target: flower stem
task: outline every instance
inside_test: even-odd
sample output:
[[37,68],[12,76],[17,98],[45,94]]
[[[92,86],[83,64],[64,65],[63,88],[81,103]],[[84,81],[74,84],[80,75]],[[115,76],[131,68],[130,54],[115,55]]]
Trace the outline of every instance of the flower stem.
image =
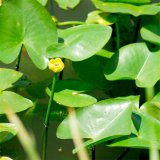
[[53,78],[51,92],[50,98],[48,104],[46,115],[44,125],[45,126],[44,131],[43,139],[42,150],[42,160],[46,160],[47,145],[48,135],[48,131],[50,116],[52,107],[52,103],[54,95],[54,93],[55,85],[58,74],[56,73],[54,73]]

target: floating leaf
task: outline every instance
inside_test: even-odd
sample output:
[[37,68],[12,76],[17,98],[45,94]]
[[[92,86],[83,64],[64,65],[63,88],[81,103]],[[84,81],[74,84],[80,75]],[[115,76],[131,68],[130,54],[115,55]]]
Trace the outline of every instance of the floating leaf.
[[5,142],[9,140],[15,136],[17,132],[17,128],[15,124],[7,123],[0,123],[0,144]]
[[139,120],[137,124],[139,129],[138,130],[138,135],[132,135],[119,138],[112,141],[108,146],[115,147],[121,147],[119,146],[125,147],[142,148],[151,148],[153,147],[160,148],[160,121],[159,121],[152,117],[148,115],[144,114],[135,114],[135,119],[138,118]]
[[107,26],[104,26],[96,24],[86,24],[88,25],[83,25],[72,27],[68,29],[64,30],[61,30],[59,33],[59,37],[63,38],[64,40],[64,44],[60,44],[57,46],[54,44],[48,48],[48,56],[51,57],[61,57],[69,59],[73,61],[80,61],[88,58],[92,56],[97,52],[107,43],[110,38],[112,30],[111,27]]
[[45,6],[48,0],[36,0],[40,3],[44,6]]
[[[131,128],[132,124],[131,117],[132,107],[134,107],[138,102],[138,97],[136,96],[129,96],[131,97],[127,97],[111,99],[103,100],[92,105],[87,107],[78,109],[76,110],[77,122],[81,135],[82,138],[89,138],[93,140],[94,140],[94,144],[97,141],[102,140],[102,139],[114,136],[127,135],[131,133]],[[63,139],[70,139],[72,138],[69,127],[69,119],[70,118],[66,117],[59,126],[57,130],[57,137]],[[121,125],[124,124],[126,125]]]
[[33,106],[32,100],[31,102],[30,100],[23,97],[13,92],[9,91],[4,91],[0,93],[0,114],[8,113],[7,112],[8,108],[9,109],[13,112],[19,112],[27,109],[32,106]]
[[105,68],[105,75],[108,80],[112,80],[129,79],[135,79],[137,87],[150,87],[154,86],[156,82],[160,79],[160,74],[159,69],[160,71],[160,65],[159,61],[160,57],[160,50],[156,52],[150,52],[145,43],[133,43],[135,44],[130,44],[123,47],[119,49],[119,54],[115,54],[111,59],[109,59],[107,64]]
[[151,24],[143,27],[142,28],[140,32],[143,39],[157,45],[160,45],[160,29],[159,31],[160,25],[156,24],[158,25],[154,24]]
[[73,8],[77,6],[80,2],[80,0],[56,0],[54,1],[58,3],[56,4],[58,4],[60,8],[67,10],[69,8]]
[[159,3],[148,4],[144,5],[137,6],[137,5],[130,4],[118,2],[117,3],[113,2],[103,2],[99,0],[92,0],[92,1],[96,7],[96,8],[108,13],[117,13],[130,14],[135,16],[146,15],[154,15],[158,13],[159,11],[160,13],[160,8]]
[[0,81],[0,91],[4,90],[13,86],[13,82],[14,84],[22,75],[23,74],[14,70],[4,68],[0,68],[0,78],[1,76]]
[[[84,107],[92,104],[97,102],[97,100],[93,97],[89,95],[81,93],[88,90],[91,90],[92,87],[93,86],[85,82],[77,80],[62,80],[64,81],[60,81],[56,84],[54,96],[54,99],[56,102],[65,106],[72,107]],[[51,89],[47,88],[47,94],[50,95],[50,90]]]
[[102,0],[105,2],[113,2],[126,3],[140,4],[148,3],[152,1],[150,0]]
[[37,2],[38,1],[32,0],[11,0],[7,1],[4,1],[4,3],[0,9],[0,36],[1,34],[0,43],[0,52],[1,52],[0,56],[0,60],[5,63],[10,63],[14,61],[18,56],[21,49],[22,45],[24,45],[30,57],[36,66],[40,68],[41,69],[45,69],[48,63],[48,60],[46,56],[46,48],[52,44],[57,42],[57,37],[55,25],[50,16],[42,5]]

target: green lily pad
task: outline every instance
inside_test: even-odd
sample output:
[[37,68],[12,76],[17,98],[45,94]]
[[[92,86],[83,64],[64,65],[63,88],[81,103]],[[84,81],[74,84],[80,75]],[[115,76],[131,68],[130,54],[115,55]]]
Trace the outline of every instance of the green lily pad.
[[139,127],[138,131],[138,135],[132,135],[119,138],[114,140],[109,144],[106,146],[115,147],[125,147],[142,148],[151,148],[155,147],[160,149],[160,121],[158,120],[157,120],[151,116],[146,114],[139,113],[134,115],[134,116],[139,117],[138,127]]
[[59,33],[59,37],[63,38],[64,40],[64,44],[54,45],[56,44],[54,44],[48,48],[47,52],[49,57],[61,57],[69,59],[73,61],[80,61],[88,58],[92,56],[102,48],[109,40],[110,39],[112,30],[111,27],[107,26],[103,26],[98,24],[85,24],[87,25],[82,25],[69,28],[70,29],[61,30]]
[[133,43],[135,44],[130,44],[123,47],[119,49],[119,54],[116,54],[110,59],[108,61],[105,68],[105,77],[109,80],[131,79],[133,79],[136,81],[136,85],[139,87],[150,87],[154,86],[156,82],[160,79],[160,74],[159,69],[160,71],[160,65],[159,61],[160,57],[160,50],[153,52],[149,51],[145,43]]
[[1,76],[0,81],[0,91],[4,90],[13,86],[14,83],[19,79],[20,79],[20,78],[22,75],[23,74],[14,70],[4,68],[0,68],[0,78]]
[[102,1],[109,2],[113,2],[126,3],[140,4],[148,3],[152,1],[150,0],[104,0]]
[[[127,97],[111,99],[103,100],[92,105],[84,108],[77,109],[75,112],[76,112],[77,120],[77,124],[79,128],[80,132],[82,138],[89,138],[93,140],[94,142],[99,141],[105,138],[113,137],[114,136],[127,135],[131,133],[132,123],[131,117],[132,109],[135,105],[137,105],[139,97],[135,96],[129,96],[131,97]],[[59,126],[57,130],[57,137],[61,139],[71,139],[72,137],[69,127],[69,119],[70,118],[66,117]],[[126,125],[121,125],[124,123]]]
[[160,45],[160,29],[159,31],[160,25],[156,24],[158,25],[154,24],[151,24],[143,27],[142,28],[140,32],[143,39],[157,45]]
[[45,6],[48,0],[36,0],[40,3],[44,6]]
[[54,1],[58,3],[56,4],[58,4],[60,8],[67,10],[69,8],[73,8],[77,6],[80,2],[80,0],[56,0]]
[[57,36],[56,29],[55,25],[50,16],[43,6],[36,1],[34,0],[11,0],[7,1],[4,1],[2,6],[0,8],[0,36],[1,34],[0,43],[0,52],[1,52],[0,56],[0,60],[5,63],[10,63],[14,61],[18,56],[20,52],[22,45],[24,45],[30,57],[35,65],[41,69],[45,69],[46,68],[48,63],[48,59],[46,55],[46,48],[52,44],[57,42]]
[[0,123],[0,144],[1,144],[9,140],[14,137],[17,133],[17,128],[15,124],[7,123]]
[[139,6],[131,4],[123,3],[119,2],[115,3],[117,2],[103,2],[99,0],[92,0],[92,1],[96,7],[96,8],[108,13],[115,13],[130,14],[134,16],[147,15],[154,15],[158,13],[159,11],[160,13],[160,8],[159,3],[148,4],[144,5],[139,5]]

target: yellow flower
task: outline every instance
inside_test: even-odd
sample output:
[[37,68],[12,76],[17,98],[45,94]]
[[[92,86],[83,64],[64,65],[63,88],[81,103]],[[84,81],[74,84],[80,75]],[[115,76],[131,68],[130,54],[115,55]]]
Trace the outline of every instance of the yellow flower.
[[64,68],[64,64],[60,58],[54,58],[56,59],[51,59],[48,64],[49,69],[52,70],[52,71],[58,73],[56,72],[61,72]]

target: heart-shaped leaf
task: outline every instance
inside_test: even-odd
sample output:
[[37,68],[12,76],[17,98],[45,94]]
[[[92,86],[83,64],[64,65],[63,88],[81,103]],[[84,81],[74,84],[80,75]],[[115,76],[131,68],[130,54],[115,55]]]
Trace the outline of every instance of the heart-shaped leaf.
[[0,56],[0,60],[5,63],[10,63],[14,61],[17,57],[18,56],[21,49],[22,45],[24,45],[30,57],[36,66],[40,68],[41,69],[45,69],[48,63],[48,60],[46,56],[46,48],[52,44],[57,42],[57,37],[55,25],[51,18],[43,6],[36,1],[34,0],[11,0],[7,1],[4,1],[2,6],[0,8],[0,36],[1,34],[0,43],[0,52],[1,52]]
[[158,13],[159,11],[160,13],[160,8],[159,3],[149,4],[137,6],[137,5],[130,4],[118,2],[117,3],[113,2],[103,2],[99,0],[92,0],[92,1],[96,7],[96,8],[108,13],[115,13],[130,14],[135,16],[146,15],[154,15]]
[[110,38],[112,30],[111,27],[107,26],[104,26],[96,24],[86,24],[88,25],[83,25],[72,27],[68,29],[64,30],[61,30],[59,33],[59,37],[63,38],[64,40],[64,44],[61,44],[57,46],[54,44],[48,48],[48,56],[51,57],[61,57],[69,59],[73,61],[80,61],[88,58],[92,56],[97,52],[107,43]]
[[59,6],[61,8],[67,10],[69,8],[73,8],[77,6],[80,2],[80,0],[55,0]]
[[110,59],[108,61],[105,68],[105,75],[108,80],[112,80],[129,79],[135,79],[137,87],[150,87],[154,86],[156,82],[160,79],[160,74],[159,69],[160,71],[160,65],[159,61],[160,57],[160,50],[156,52],[150,52],[145,43],[133,43],[135,44],[130,44],[123,47],[119,49],[119,54],[116,54]]
[[17,126],[16,128],[15,124],[7,123],[0,123],[0,144],[1,144],[9,140],[15,136],[17,132]]
[[148,41],[157,45],[160,45],[160,29],[159,31],[160,25],[156,24],[158,25],[154,24],[151,24],[143,27],[142,26],[141,32],[140,30],[141,35],[144,40]]
[[[131,128],[132,124],[131,117],[132,107],[137,106],[139,97],[135,96],[129,96],[131,97],[127,97],[111,99],[103,100],[99,102],[90,106],[76,110],[77,125],[78,125],[80,132],[82,138],[89,138],[93,140],[94,140],[94,142],[110,137],[114,136],[127,135],[131,133]],[[68,116],[66,117],[59,126],[57,130],[57,137],[63,139],[71,139],[72,137],[70,130],[68,126],[70,125]],[[121,125],[124,124],[126,125]]]

